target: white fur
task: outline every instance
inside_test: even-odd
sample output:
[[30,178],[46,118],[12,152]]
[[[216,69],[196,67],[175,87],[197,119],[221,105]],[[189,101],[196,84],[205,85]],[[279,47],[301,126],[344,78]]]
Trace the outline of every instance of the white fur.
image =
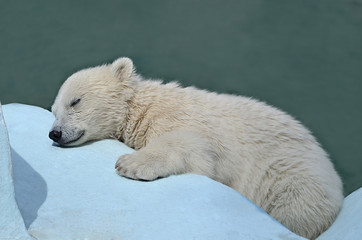
[[[251,200],[292,231],[307,238],[315,238],[332,224],[341,207],[343,198],[341,181],[327,155],[307,129],[287,114],[275,108],[255,100],[239,96],[212,93],[191,87],[183,88],[176,83],[163,84],[159,81],[145,80],[135,73],[132,61],[127,58],[121,58],[110,64],[82,70],[70,76],[61,88],[52,108],[56,118],[53,128],[63,131],[61,145],[78,145],[90,140],[109,138],[116,138],[138,151],[132,154],[121,156],[115,166],[120,175],[134,179],[153,180],[160,177],[189,172],[208,176],[233,188]],[[70,103],[77,98],[81,100],[71,108]],[[83,133],[78,140],[78,133]]]

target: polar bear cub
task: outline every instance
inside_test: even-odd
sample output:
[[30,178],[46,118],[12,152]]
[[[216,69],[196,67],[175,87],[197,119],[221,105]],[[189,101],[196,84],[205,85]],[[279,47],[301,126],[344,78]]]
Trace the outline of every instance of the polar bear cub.
[[343,202],[342,183],[327,155],[307,129],[290,116],[279,110],[256,100],[245,97],[213,93],[191,87],[183,88],[176,83],[163,84],[159,81],[146,80],[136,73],[132,61],[128,58],[120,58],[110,64],[82,70],[69,77],[61,87],[52,107],[56,119],[48,136],[61,146],[76,146],[91,140],[114,138],[139,151],[119,157],[115,167],[118,174],[133,179],[152,180],[173,174],[192,173],[205,175],[238,191],[263,209],[269,214],[292,231],[302,236],[313,239],[329,227],[337,216]]

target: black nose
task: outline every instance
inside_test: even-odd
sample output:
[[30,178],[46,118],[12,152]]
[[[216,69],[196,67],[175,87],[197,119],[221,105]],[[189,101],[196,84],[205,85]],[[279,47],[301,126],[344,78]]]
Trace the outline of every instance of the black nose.
[[49,138],[53,140],[54,142],[58,142],[60,139],[62,135],[62,132],[60,131],[53,130],[49,132]]

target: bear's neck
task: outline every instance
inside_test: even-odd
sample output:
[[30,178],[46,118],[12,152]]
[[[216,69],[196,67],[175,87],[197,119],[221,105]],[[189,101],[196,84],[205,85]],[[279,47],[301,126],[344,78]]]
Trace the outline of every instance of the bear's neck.
[[154,116],[149,113],[151,108],[153,108],[153,104],[158,96],[156,95],[160,93],[156,90],[160,88],[161,82],[144,80],[140,80],[135,83],[134,94],[132,98],[128,101],[128,111],[125,120],[122,125],[118,139],[123,142],[128,146],[137,150],[145,146],[151,137],[152,134],[150,132]]

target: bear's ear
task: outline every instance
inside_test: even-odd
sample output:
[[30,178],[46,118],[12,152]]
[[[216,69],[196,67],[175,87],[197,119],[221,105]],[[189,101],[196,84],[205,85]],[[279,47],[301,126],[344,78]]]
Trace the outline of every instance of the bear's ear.
[[134,69],[132,60],[126,57],[116,59],[111,65],[111,68],[114,73],[118,79],[119,79],[122,81],[129,79],[133,76],[134,72]]

